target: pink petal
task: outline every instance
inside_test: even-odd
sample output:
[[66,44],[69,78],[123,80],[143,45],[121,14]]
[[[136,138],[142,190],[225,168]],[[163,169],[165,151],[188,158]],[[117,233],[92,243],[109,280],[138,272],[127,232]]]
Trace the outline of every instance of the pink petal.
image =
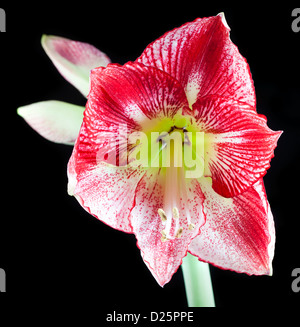
[[270,161],[274,154],[274,150],[281,132],[275,132],[268,128],[265,117],[257,114],[252,107],[236,101],[215,96],[208,96],[198,100],[194,105],[194,115],[200,130],[204,131],[207,142],[207,153],[205,158],[206,166],[206,176],[211,176],[213,182],[212,186],[215,191],[221,195],[227,197],[231,197],[239,194],[246,190],[260,178],[265,175],[266,171],[270,166]]
[[248,104],[254,107],[256,102],[254,87],[249,68],[247,62],[240,54],[237,48],[231,41],[229,37],[229,28],[222,13],[214,17],[197,19],[193,22],[184,25],[167,33],[149,45],[137,60],[147,65],[156,67],[168,73],[179,81],[185,89],[190,105],[193,105],[199,97],[213,94],[231,98]]
[[[183,228],[183,232],[180,238],[171,239],[164,242],[161,240],[163,231],[165,227],[162,222],[158,214],[158,209],[164,208],[164,200],[167,195],[165,192],[165,184],[164,175],[160,169],[150,169],[143,177],[140,181],[136,190],[135,205],[131,213],[131,223],[137,239],[137,244],[141,251],[143,259],[158,283],[162,286],[168,283],[182,262],[182,258],[186,255],[188,247],[194,237],[198,234],[200,226],[204,223],[202,208],[203,195],[201,189],[197,180],[190,180],[186,188],[188,199],[187,203],[181,198],[180,203],[177,204],[180,215],[179,221]],[[189,210],[192,220],[195,226],[194,230],[189,230],[186,215]]]
[[45,51],[63,77],[74,86],[85,96],[87,96],[89,89],[89,76],[91,69],[101,66],[106,66],[111,60],[102,52],[93,46],[87,43],[71,40],[61,37],[44,35],[42,38],[42,45]]
[[204,207],[206,218],[206,224],[201,228],[200,235],[193,240],[188,250],[202,261],[208,262],[223,269],[228,269],[253,275],[272,274],[272,261],[274,254],[275,234],[273,217],[267,200],[262,178],[254,186],[239,196],[227,199],[222,197],[213,191],[208,183],[202,182],[201,186],[205,196]]

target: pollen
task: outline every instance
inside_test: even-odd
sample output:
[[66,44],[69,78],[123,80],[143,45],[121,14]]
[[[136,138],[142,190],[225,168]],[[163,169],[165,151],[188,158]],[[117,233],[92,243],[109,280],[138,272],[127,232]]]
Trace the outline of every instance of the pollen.
[[193,230],[195,227],[196,226],[192,223],[190,223],[188,227],[189,230]]
[[179,219],[179,212],[177,207],[174,207],[173,210],[173,218],[175,219]]
[[158,209],[158,213],[162,221],[162,222],[166,222],[167,221],[167,217],[163,209],[159,208],[161,209]]
[[162,242],[165,242],[169,240],[167,237],[166,231],[164,230],[162,230],[161,233],[162,234],[161,239]]
[[183,228],[181,227],[179,227],[178,231],[177,231],[175,236],[176,238],[180,238],[183,232]]
[[167,235],[165,230],[162,230],[161,233],[163,237],[166,237]]

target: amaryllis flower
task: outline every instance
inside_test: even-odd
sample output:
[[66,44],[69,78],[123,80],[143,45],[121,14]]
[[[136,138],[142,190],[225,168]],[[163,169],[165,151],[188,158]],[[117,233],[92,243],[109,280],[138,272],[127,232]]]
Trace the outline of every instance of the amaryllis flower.
[[[102,52],[93,46],[87,43],[75,41],[60,37],[43,35],[41,42],[45,51],[63,77],[80,91],[86,97],[89,90],[89,78],[90,70],[96,67],[105,66],[110,63],[110,59]],[[44,137],[53,142],[73,145],[78,135],[80,126],[82,122],[84,107],[60,101],[50,100],[35,103],[18,108],[18,114],[24,118],[31,127]]]
[[[255,275],[271,274],[275,239],[274,224],[262,179],[270,165],[270,160],[281,132],[275,132],[268,128],[265,117],[256,112],[255,90],[248,65],[229,37],[229,28],[222,13],[214,17],[197,19],[167,33],[149,45],[137,60],[124,65],[110,64],[105,68],[101,67],[92,70],[90,76],[90,90],[82,124],[68,165],[69,191],[87,211],[111,227],[129,233],[134,233],[144,261],[161,286],[168,282],[188,252],[205,261],[222,268]],[[176,164],[178,158],[185,157],[192,154],[193,167],[186,161],[180,165]],[[167,157],[170,164],[164,164]]]

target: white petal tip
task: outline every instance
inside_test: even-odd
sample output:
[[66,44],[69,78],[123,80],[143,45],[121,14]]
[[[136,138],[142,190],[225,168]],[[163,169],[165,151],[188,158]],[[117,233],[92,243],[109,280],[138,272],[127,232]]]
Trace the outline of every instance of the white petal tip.
[[220,16],[222,20],[223,25],[229,30],[230,30],[230,28],[226,20],[224,12],[222,12],[217,15]]
[[267,275],[271,277],[272,275],[273,277],[273,268],[271,264],[268,272]]
[[76,177],[70,176],[69,175],[69,179],[67,187],[67,192],[70,196],[74,196],[74,192],[76,187],[77,181],[76,182]]
[[48,46],[49,40],[50,42],[52,38],[53,39],[58,38],[58,37],[51,35],[43,34],[41,38],[41,44],[46,53],[47,53],[49,45]]
[[23,118],[24,118],[25,114],[24,116],[24,111],[25,111],[24,107],[19,107],[17,110],[17,114]]
[[68,195],[73,196],[74,194],[74,186],[71,186],[68,182],[67,191]]
[[42,46],[44,45],[46,40],[48,37],[48,35],[44,34],[43,34],[41,38],[41,42]]

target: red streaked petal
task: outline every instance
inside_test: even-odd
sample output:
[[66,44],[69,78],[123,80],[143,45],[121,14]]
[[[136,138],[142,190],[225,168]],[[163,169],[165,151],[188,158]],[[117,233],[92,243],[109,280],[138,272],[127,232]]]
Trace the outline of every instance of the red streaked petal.
[[109,124],[123,123],[126,122],[128,126],[140,124],[147,120],[159,117],[173,116],[180,108],[188,105],[185,93],[181,85],[173,78],[164,72],[152,67],[147,67],[142,64],[129,62],[123,66],[115,64],[111,64],[105,69],[101,68],[95,69],[91,72],[91,90],[89,96],[88,108],[87,115],[91,112],[98,117],[104,116],[105,121]]
[[204,131],[207,143],[205,162],[206,168],[205,175],[212,177],[213,189],[222,196],[231,197],[240,194],[262,177],[270,166],[270,161],[274,154],[274,150],[281,132],[275,132],[268,128],[265,117],[257,114],[251,107],[242,103],[229,99],[222,98],[214,96],[209,96],[199,99],[194,105],[194,114],[200,130]]
[[[136,235],[138,248],[140,248],[143,259],[158,283],[162,286],[169,282],[173,274],[175,273],[182,262],[182,258],[186,255],[188,247],[192,239],[198,234],[200,226],[204,223],[202,208],[203,195],[199,183],[195,180],[191,180],[186,188],[188,195],[188,202],[180,201],[178,208],[180,217],[179,220],[183,230],[181,237],[162,242],[162,231],[165,227],[162,222],[158,214],[158,209],[164,208],[165,188],[165,183],[163,175],[159,169],[152,169],[147,171],[140,181],[136,190],[135,206],[131,212],[131,222],[134,234]],[[186,215],[187,210],[190,210],[191,218],[195,225],[194,230],[189,230]]]
[[[187,100],[183,89],[177,81],[167,74],[155,68],[147,67],[142,64],[136,63],[128,63],[123,66],[112,64],[105,68],[100,68],[94,69],[91,73],[91,90],[89,94],[84,117],[84,129],[81,135],[83,140],[79,145],[79,149],[82,153],[80,160],[83,160],[83,152],[90,158],[92,153],[94,160],[99,159],[111,151],[111,148],[116,149],[115,143],[119,136],[122,140],[121,134],[126,136],[124,139],[127,143],[127,136],[133,132],[143,130],[143,126],[148,124],[154,118],[161,118],[174,116],[178,110],[187,105]],[[123,149],[127,151],[126,143]]]
[[102,150],[101,137],[95,140],[86,127],[86,122],[84,122],[81,127],[79,136],[78,137],[68,164],[68,193],[75,196],[84,209],[97,218],[108,225],[116,229],[126,232],[131,233],[132,229],[129,219],[130,212],[134,204],[135,189],[140,179],[143,175],[143,171],[130,167],[118,167],[99,161],[99,154]]
[[[153,117],[159,117],[163,111],[165,115],[174,115],[182,106],[187,104],[185,94],[180,84],[170,76],[159,70],[136,63],[129,63],[123,66],[115,65],[109,65],[106,69],[98,68],[91,72],[91,87],[81,129],[68,166],[69,186],[69,193],[75,195],[83,206],[92,214],[113,227],[126,230],[130,227],[124,223],[132,205],[134,189],[142,173],[137,170],[123,167],[104,168],[105,154],[109,154],[111,150],[116,150],[116,143],[118,139],[120,130],[125,127],[125,133],[130,133],[135,130],[140,130],[139,124]],[[122,219],[122,226],[118,220]],[[119,214],[122,209],[124,214]]]
[[229,37],[229,28],[222,13],[214,17],[196,19],[194,22],[188,23],[165,34],[148,46],[137,60],[147,65],[156,67],[168,73],[179,81],[183,86],[186,91],[190,106],[194,104],[198,98],[213,94],[234,99],[246,103],[255,108],[256,101],[254,87],[249,67],[245,59],[242,57],[237,48],[231,41]]
[[205,197],[204,206],[206,217],[206,224],[201,228],[200,233],[192,242],[188,250],[201,260],[222,268],[255,275],[272,274],[272,260],[274,255],[275,235],[273,217],[267,200],[262,178],[255,185],[241,195],[231,198],[224,198],[214,192],[206,182],[202,182],[201,186]]
[[103,222],[111,227],[128,233],[132,233],[132,228],[129,219],[130,212],[134,204],[134,200],[135,190],[138,183],[144,172],[130,167],[115,167],[104,164],[99,164],[92,169],[84,170],[77,174],[75,165],[76,148],[70,160],[68,166],[68,175],[69,181],[68,190],[70,195],[74,195],[85,210]]
[[74,86],[85,96],[87,96],[89,89],[89,76],[91,69],[101,66],[106,66],[111,60],[102,52],[93,46],[87,43],[71,40],[63,37],[43,35],[42,40],[42,45],[45,51],[63,77]]

